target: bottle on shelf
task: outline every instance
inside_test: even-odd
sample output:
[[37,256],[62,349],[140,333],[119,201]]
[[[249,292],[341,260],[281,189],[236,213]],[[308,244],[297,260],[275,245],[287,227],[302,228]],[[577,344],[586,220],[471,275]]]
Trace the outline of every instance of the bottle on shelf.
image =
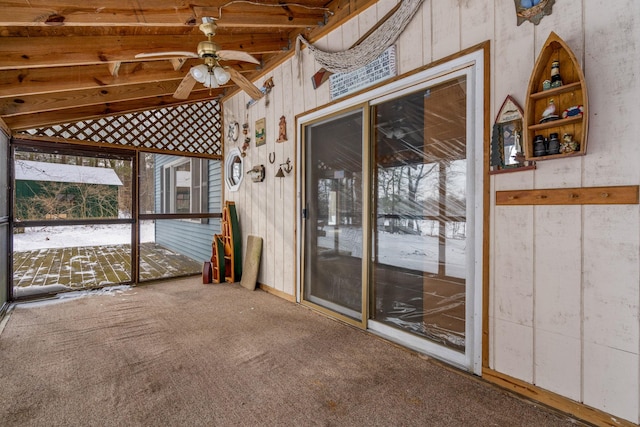
[[551,88],[554,88],[562,86],[563,82],[560,74],[559,65],[559,60],[558,62],[557,60],[552,62],[551,69],[551,85],[550,83]]

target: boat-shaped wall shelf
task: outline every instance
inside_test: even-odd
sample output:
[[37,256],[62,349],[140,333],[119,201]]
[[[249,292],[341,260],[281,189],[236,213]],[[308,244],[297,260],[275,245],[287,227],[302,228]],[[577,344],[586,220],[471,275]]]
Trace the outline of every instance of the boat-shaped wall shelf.
[[586,154],[588,126],[588,103],[587,90],[583,73],[575,56],[565,42],[556,34],[552,32],[545,43],[537,59],[529,81],[524,118],[526,129],[524,141],[526,160],[535,161],[567,157]]

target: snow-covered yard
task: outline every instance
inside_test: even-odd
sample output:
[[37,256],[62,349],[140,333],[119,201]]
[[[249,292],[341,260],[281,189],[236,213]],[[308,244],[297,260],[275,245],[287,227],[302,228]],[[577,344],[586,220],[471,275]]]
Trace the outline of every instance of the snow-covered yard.
[[[33,227],[14,235],[13,269],[14,295],[18,297],[42,293],[58,292],[75,289],[92,288],[131,281],[131,226],[125,224],[111,225],[40,227]],[[154,223],[148,222],[141,225],[140,266],[140,277],[142,281],[200,273],[202,266],[189,258],[154,243]]]
[[[106,225],[39,227],[30,227],[25,229],[24,233],[13,234],[13,251],[23,251],[50,248],[59,248],[91,246],[129,244],[131,240],[131,225],[127,224]],[[141,243],[155,242],[155,229],[153,221],[146,221],[141,224],[141,234],[140,239]]]

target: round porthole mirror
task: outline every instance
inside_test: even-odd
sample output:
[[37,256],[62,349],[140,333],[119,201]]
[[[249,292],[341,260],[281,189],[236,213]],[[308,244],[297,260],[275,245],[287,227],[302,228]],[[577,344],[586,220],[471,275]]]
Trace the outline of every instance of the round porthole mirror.
[[242,181],[244,173],[243,172],[243,159],[240,150],[236,147],[229,151],[225,160],[225,181],[229,191],[237,191]]

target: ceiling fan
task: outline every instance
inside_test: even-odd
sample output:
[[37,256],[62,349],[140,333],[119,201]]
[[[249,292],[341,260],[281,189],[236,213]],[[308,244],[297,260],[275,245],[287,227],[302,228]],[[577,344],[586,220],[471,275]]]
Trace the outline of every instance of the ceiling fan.
[[207,88],[215,88],[225,84],[230,80],[234,82],[252,98],[256,100],[264,96],[264,93],[238,71],[230,66],[221,66],[220,61],[233,60],[261,64],[256,58],[246,52],[231,50],[220,50],[218,45],[212,41],[217,27],[213,18],[203,17],[199,29],[207,36],[208,40],[198,43],[197,53],[181,51],[148,53],[137,54],[135,58],[164,57],[177,57],[200,58],[204,60],[204,64],[192,67],[180,83],[173,96],[178,99],[187,99],[197,82],[201,83]]

